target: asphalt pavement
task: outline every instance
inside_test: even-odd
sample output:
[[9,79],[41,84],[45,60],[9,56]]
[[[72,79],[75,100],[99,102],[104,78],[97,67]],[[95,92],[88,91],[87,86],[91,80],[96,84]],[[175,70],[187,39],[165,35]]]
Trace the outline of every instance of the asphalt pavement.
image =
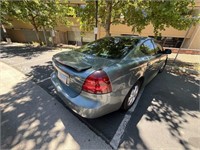
[[4,63],[0,62],[1,72],[0,95],[1,121],[1,149],[24,149],[28,150],[35,149],[49,149],[54,150],[61,149],[59,150],[68,149],[94,149],[97,147],[101,149],[111,149],[111,147],[107,144],[76,117],[54,98],[45,91],[31,80],[27,79],[22,73]]
[[[14,68],[23,74],[26,80],[24,81],[32,82],[36,85],[38,89],[46,91],[46,94],[54,99],[59,106],[55,112],[48,111],[48,116],[50,118],[56,114],[57,117],[66,111],[68,113],[90,129],[85,132],[93,131],[96,137],[102,139],[113,148],[140,149],[200,149],[200,130],[199,128],[200,124],[199,117],[200,119],[199,104],[199,82],[197,78],[193,76],[182,76],[173,73],[168,70],[160,74],[149,83],[144,90],[138,103],[137,107],[132,108],[130,112],[117,111],[102,117],[95,119],[88,119],[82,118],[70,111],[56,94],[49,77],[53,71],[51,61],[52,56],[57,53],[65,50],[69,50],[71,49],[49,48],[37,48],[21,45],[1,45],[1,53],[0,55],[1,61]],[[20,132],[16,130],[15,133],[18,138]],[[105,143],[104,147],[95,147],[98,148],[109,148]],[[1,101],[6,101],[4,96],[3,98],[1,94]],[[36,108],[31,111],[34,115]],[[16,97],[16,93],[10,96],[12,97]],[[39,133],[35,140],[41,136]],[[36,100],[34,96],[31,100],[32,101]],[[85,148],[79,143],[80,148]],[[4,116],[4,106],[3,109],[2,116]],[[9,112],[15,112],[12,108]],[[62,121],[64,121],[66,117],[62,117]],[[62,140],[59,144],[65,144]],[[2,132],[4,138],[5,136],[5,132]],[[2,144],[3,146],[5,144],[3,139]],[[60,112],[60,107],[62,107],[62,112]],[[25,86],[26,88],[30,88],[30,86]],[[19,109],[27,106],[21,106]],[[24,112],[28,112],[27,108]],[[67,131],[62,134],[67,134]],[[42,109],[45,111],[46,107]]]

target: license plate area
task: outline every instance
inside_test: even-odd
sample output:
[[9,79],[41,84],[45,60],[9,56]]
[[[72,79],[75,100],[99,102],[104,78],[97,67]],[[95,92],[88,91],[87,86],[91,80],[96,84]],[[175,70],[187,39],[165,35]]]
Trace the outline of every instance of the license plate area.
[[58,77],[63,83],[68,85],[69,83],[69,75],[60,71],[58,71]]

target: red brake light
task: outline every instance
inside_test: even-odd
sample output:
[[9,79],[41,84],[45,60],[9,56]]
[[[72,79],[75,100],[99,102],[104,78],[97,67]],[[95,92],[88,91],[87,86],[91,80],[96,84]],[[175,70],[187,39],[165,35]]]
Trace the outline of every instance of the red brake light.
[[104,71],[100,70],[98,71],[96,71],[87,77],[82,87],[82,90],[90,93],[97,94],[104,94],[112,92],[111,84],[109,79],[107,75]]

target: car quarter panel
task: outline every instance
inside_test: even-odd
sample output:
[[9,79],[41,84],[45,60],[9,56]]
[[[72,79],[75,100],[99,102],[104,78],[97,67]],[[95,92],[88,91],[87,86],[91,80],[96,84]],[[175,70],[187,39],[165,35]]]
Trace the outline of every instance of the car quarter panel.
[[136,58],[133,60],[122,60],[121,62],[109,67],[110,68],[104,68],[110,79],[112,84],[112,91],[111,96],[113,100],[118,102],[118,108],[122,106],[121,105],[126,96],[132,87],[136,82],[139,78],[144,76],[144,73],[146,69],[146,63],[148,60],[147,56],[143,58]]

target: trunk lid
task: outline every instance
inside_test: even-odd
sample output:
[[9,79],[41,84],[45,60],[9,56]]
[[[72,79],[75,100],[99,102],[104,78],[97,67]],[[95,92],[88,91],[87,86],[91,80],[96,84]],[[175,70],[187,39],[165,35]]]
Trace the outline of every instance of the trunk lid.
[[86,78],[92,73],[97,70],[102,69],[106,67],[108,67],[114,64],[120,60],[112,60],[104,58],[97,57],[89,55],[84,54],[79,52],[73,51],[69,51],[65,52],[62,52],[57,54],[53,56],[53,64],[57,71],[57,75],[59,73],[61,73],[67,76],[67,83],[65,83],[69,88],[73,90],[77,93],[76,96],[79,95],[82,89],[82,86]]

